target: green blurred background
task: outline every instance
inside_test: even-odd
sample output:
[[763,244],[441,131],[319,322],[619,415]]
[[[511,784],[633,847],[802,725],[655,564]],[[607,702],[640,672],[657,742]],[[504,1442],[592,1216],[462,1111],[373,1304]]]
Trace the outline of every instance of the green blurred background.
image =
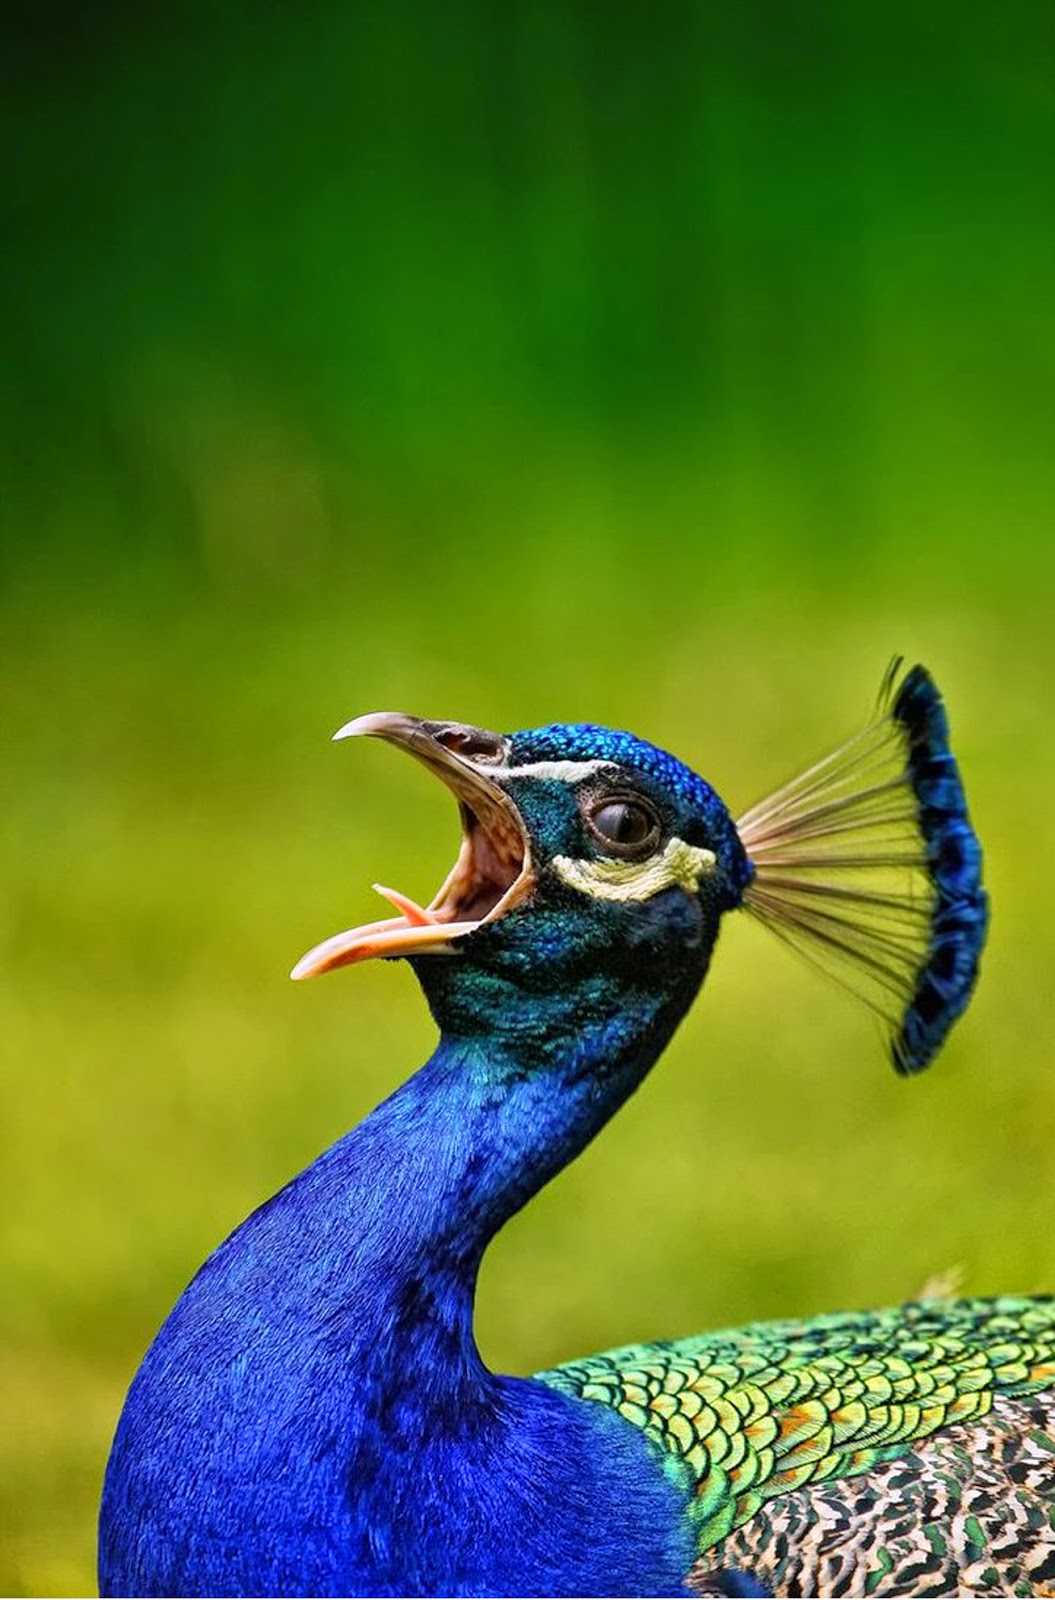
[[586,717],[629,726],[676,749],[741,808],[860,723],[891,653],[926,659],[945,687],[987,857],[995,917],[979,1000],[930,1076],[897,1083],[871,1020],[749,923],[729,926],[706,994],[660,1068],[602,1140],[506,1231],[484,1268],[479,1337],[491,1361],[523,1371],[624,1341],[746,1319],[896,1301],[957,1262],[971,1291],[1055,1287],[1055,1079],[1049,1069],[1053,966],[1055,363],[1055,9],[868,0],[808,6],[405,1],[213,4],[5,8],[2,101],[6,242],[0,261],[6,340],[0,681],[3,1006],[0,1591],[65,1594],[90,1588],[99,1480],[122,1395],[146,1343],[192,1270],[224,1233],[424,1059],[432,1031],[409,971],[385,964],[294,987],[287,968],[318,937],[378,913],[372,878],[428,896],[457,842],[453,807],[426,776],[381,747],[329,747],[329,733],[355,712],[389,706],[503,727]]

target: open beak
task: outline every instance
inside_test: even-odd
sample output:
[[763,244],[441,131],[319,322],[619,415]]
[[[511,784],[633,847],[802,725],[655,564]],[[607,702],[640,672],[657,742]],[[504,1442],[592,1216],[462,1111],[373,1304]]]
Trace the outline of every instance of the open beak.
[[400,713],[380,712],[354,719],[333,735],[336,740],[357,736],[379,737],[413,755],[442,780],[458,799],[463,829],[461,848],[451,872],[427,908],[397,892],[374,885],[402,914],[335,934],[308,952],[294,967],[290,977],[298,980],[371,958],[457,952],[456,940],[501,917],[530,893],[533,883],[528,835],[516,807],[485,769],[489,766],[499,769],[506,756],[503,737],[458,723],[426,722]]

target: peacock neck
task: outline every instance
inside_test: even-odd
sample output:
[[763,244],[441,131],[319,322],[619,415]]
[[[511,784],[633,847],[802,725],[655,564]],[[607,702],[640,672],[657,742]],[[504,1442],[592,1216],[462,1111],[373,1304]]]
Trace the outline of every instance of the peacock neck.
[[[166,1322],[130,1390],[108,1470],[101,1563],[105,1593],[677,1593],[691,1555],[680,1495],[652,1465],[646,1444],[599,1408],[586,1408],[537,1382],[491,1374],[478,1354],[473,1334],[473,1300],[481,1254],[504,1221],[585,1145],[645,1074],[678,1020],[688,997],[650,998],[643,985],[616,1004],[603,987],[534,1007],[534,1027],[523,1027],[523,1007],[506,1013],[506,1025],[467,1025],[472,1008],[450,1007],[438,1049],[416,1075],[239,1228],[207,1261]],[[597,1538],[578,1550],[585,1507]],[[521,1530],[508,1554],[495,1529]],[[628,1502],[641,1514],[632,1534],[627,1531]]]
[[413,1368],[433,1391],[439,1381],[480,1381],[482,1371],[472,1334],[472,1307],[479,1264],[489,1242],[513,1213],[580,1152],[643,1078],[670,1036],[690,996],[621,989],[618,1001],[600,984],[530,1006],[503,1005],[497,987],[463,1008],[429,994],[448,1024],[430,1061],[291,1186],[276,1202],[293,1208],[295,1224],[321,1236],[300,1252],[310,1281],[304,1284],[313,1323],[341,1324],[345,1310],[353,1317],[359,1364],[397,1378],[404,1395]]

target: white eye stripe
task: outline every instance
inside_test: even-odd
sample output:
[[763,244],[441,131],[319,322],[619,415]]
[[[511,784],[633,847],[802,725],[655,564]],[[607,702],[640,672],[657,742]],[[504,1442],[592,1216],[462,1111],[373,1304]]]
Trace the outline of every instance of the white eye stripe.
[[663,851],[643,862],[633,862],[612,858],[576,860],[568,857],[555,857],[551,865],[561,878],[573,888],[597,898],[622,901],[645,900],[669,887],[678,886],[690,893],[696,893],[701,879],[714,871],[717,859],[713,851],[690,845],[676,837],[669,840]]
[[612,769],[616,763],[598,759],[585,761],[553,760],[502,768],[481,763],[478,769],[496,782],[506,778],[531,777],[575,783],[606,769]]

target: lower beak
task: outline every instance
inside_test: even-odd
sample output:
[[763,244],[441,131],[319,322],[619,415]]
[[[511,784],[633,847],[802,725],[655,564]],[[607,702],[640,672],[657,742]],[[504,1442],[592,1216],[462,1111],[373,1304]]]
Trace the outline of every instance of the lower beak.
[[458,936],[475,931],[480,924],[472,921],[415,925],[402,916],[361,925],[329,937],[313,948],[297,962],[290,974],[294,981],[314,976],[348,965],[377,957],[397,957],[429,951],[436,953],[453,953],[450,941]]

